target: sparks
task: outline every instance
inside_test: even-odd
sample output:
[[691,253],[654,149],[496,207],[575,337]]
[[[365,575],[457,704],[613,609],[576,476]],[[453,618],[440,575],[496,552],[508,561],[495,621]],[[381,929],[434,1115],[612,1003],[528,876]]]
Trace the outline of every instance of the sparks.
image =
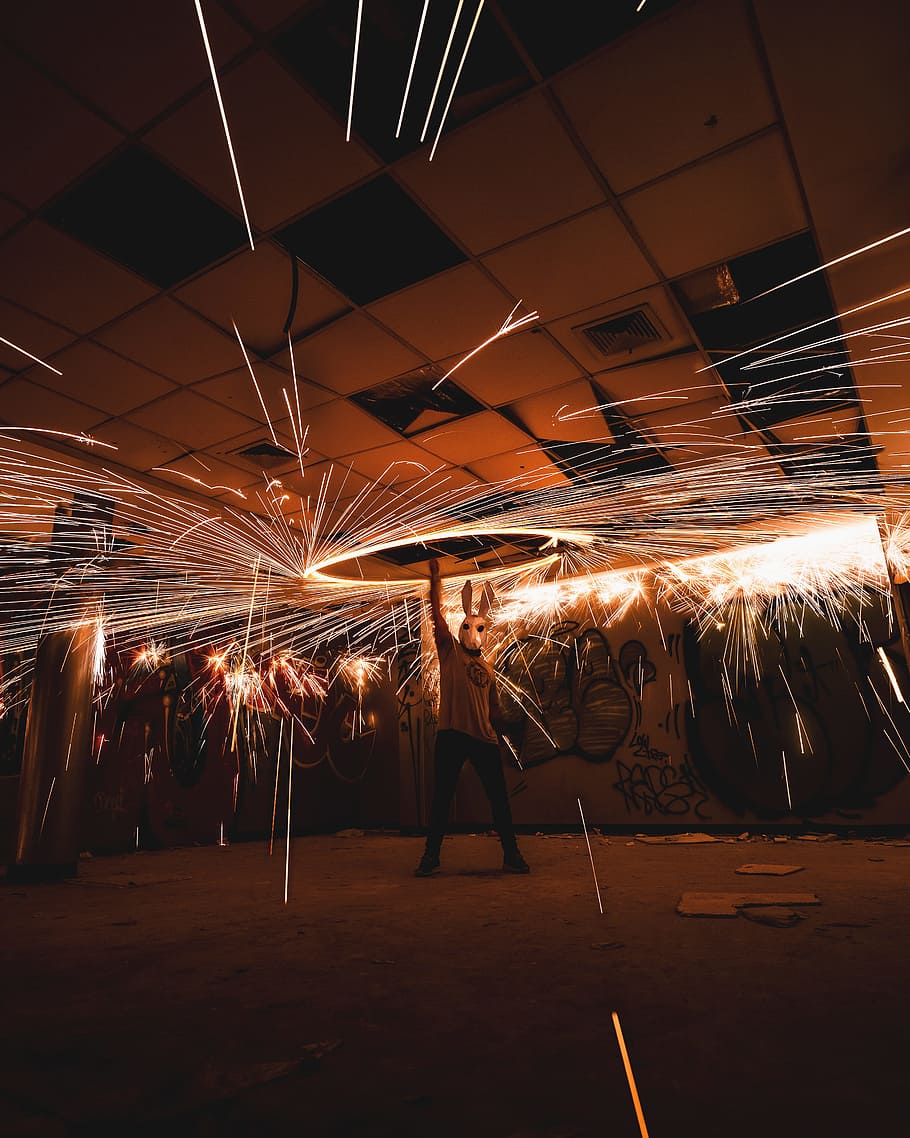
[[496,332],[466,355],[437,381],[433,385],[432,390],[436,389],[456,371],[485,348],[497,340],[531,323],[537,319],[539,314],[536,310],[529,314],[513,321],[513,316],[523,301],[519,300]]
[[363,6],[363,0],[358,0],[352,67],[349,102],[346,129],[346,141],[350,141],[351,134],[356,78],[362,22]]
[[429,4],[429,0],[425,0],[419,24],[409,70],[404,91],[395,137],[399,138],[401,130],[412,79]]
[[229,154],[251,250],[255,251],[255,245],[242,188],[224,105],[201,5],[201,0],[195,0],[195,6],[206,53],[211,73],[215,93],[218,104]]
[[635,1080],[619,1019],[618,1013],[614,1011],[611,1016],[624,1067],[640,1131],[641,1138],[648,1138],[648,1133]]
[[0,336],[0,343],[4,344],[32,360],[48,370],[62,376],[63,372],[28,351],[20,346]]
[[590,860],[600,914],[604,912],[594,864],[594,860],[583,812],[580,796],[577,800],[581,816],[582,824]]
[[[438,125],[437,131],[429,157],[429,161],[433,160],[455,92],[477,25],[485,0],[479,0],[478,6],[468,36],[452,85],[449,97]],[[461,6],[459,3],[459,11]]]

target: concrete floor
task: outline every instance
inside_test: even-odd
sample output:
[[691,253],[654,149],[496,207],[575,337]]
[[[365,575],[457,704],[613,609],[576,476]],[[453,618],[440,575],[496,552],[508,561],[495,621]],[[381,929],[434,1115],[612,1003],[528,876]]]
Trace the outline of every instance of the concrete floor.
[[[298,838],[292,844],[289,903],[284,905],[284,847],[250,844],[82,860],[78,880],[54,885],[0,887],[3,1033],[0,1061],[0,1135],[265,1135],[512,1138],[637,1137],[639,1132],[611,1020],[619,1012],[651,1138],[683,1135],[794,1138],[899,1133],[904,1127],[908,1032],[907,979],[909,845],[893,842],[792,840],[655,845],[594,838],[594,853],[606,914],[598,912],[587,851],[581,836],[522,839],[533,873],[525,879],[501,875],[497,842],[488,837],[457,836],[446,841],[442,875],[423,881],[411,876],[423,843],[413,837],[339,836]],[[792,928],[767,927],[744,919],[683,919],[674,908],[686,890],[816,892],[823,903]],[[806,867],[790,878],[741,877],[733,869],[746,862],[787,862]]]

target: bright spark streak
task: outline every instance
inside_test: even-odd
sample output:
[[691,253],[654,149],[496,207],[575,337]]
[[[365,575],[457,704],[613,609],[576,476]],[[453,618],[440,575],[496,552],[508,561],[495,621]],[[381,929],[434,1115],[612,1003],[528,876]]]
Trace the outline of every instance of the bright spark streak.
[[232,320],[232,324],[245,361],[258,397],[275,446],[280,447],[272,425],[262,393],[256,378],[247,352],[238,329],[236,322]]
[[283,738],[285,719],[282,717],[279,730],[279,737],[276,760],[276,769],[271,828],[269,852],[271,858],[273,851],[278,792],[281,761],[281,746]]
[[524,769],[520,761],[519,755],[511,741],[507,736],[503,734],[502,738],[518,764],[520,771]]
[[102,619],[99,618],[96,623],[93,644],[93,678],[95,683],[99,683],[103,680],[105,659],[105,629]]
[[48,810],[56,779],[53,775],[44,811],[43,813],[41,825],[39,831],[39,836],[42,835],[45,827]]
[[640,1],[636,9],[636,13],[640,13],[646,4],[647,0],[640,0]]
[[349,103],[346,130],[346,141],[350,141],[353,111],[354,97],[362,21],[363,5],[363,0],[358,0],[358,7],[356,21],[352,66]]
[[0,342],[12,348],[16,351],[26,356],[43,367],[59,375],[64,374],[60,370],[39,358],[20,346],[0,336]]
[[905,288],[878,298],[806,326],[802,326],[792,331],[764,342],[753,347],[727,357],[719,361],[697,369],[696,374],[700,374],[715,367],[719,367],[793,337],[815,329],[829,323],[840,320],[872,307],[888,302],[910,293],[910,288]]
[[470,30],[445,108],[441,117],[432,149],[429,157],[429,161],[433,160],[455,92],[473,37],[485,0],[480,0]]
[[860,248],[854,250],[821,265],[816,268],[777,285],[757,295],[751,300],[757,300],[834,266],[900,238],[910,233],[910,227],[907,227]]
[[236,495],[246,501],[246,495],[240,490],[224,485],[209,485],[199,478],[185,473],[174,468],[165,466],[150,468],[154,471],[158,471],[170,473],[176,475],[211,491],[222,491],[229,492]]
[[292,724],[290,732],[290,738],[288,768],[287,826],[286,835],[286,859],[285,874],[284,903],[288,904],[289,876],[289,865],[291,838],[291,801],[293,774],[293,753],[294,733]]
[[897,698],[900,703],[906,703],[891,664],[882,646],[878,646],[877,652]]
[[412,79],[414,71],[425,20],[429,4],[429,0],[424,0],[424,6],[420,20],[413,52],[401,106],[395,137],[398,138],[400,134]]
[[442,77],[448,58],[455,32],[463,6],[464,0],[459,0],[438,72],[425,120],[420,137],[420,143],[424,141],[439,89]]
[[789,810],[792,812],[792,803],[790,791],[787,765],[786,754],[782,749],[783,771],[785,780],[785,784]]
[[579,796],[577,799],[590,860],[600,914],[604,912],[594,864],[594,860],[583,812],[581,801]]
[[523,301],[519,300],[498,330],[491,336],[466,355],[433,385],[433,391],[437,388],[457,370],[486,347],[497,340],[538,319],[539,312],[535,311],[513,322],[512,318]]
[[612,1019],[635,1111],[640,1131],[641,1138],[649,1138],[638,1092],[619,1019],[618,1013],[614,1011],[612,1015]]
[[[119,449],[116,445],[103,442],[83,433],[77,433],[34,427],[17,425],[0,428],[0,434],[6,431],[25,432],[44,434],[51,436],[71,439],[85,445],[102,447],[115,451]],[[9,437],[4,434],[3,437]]]
[[241,184],[232,142],[215,66],[204,19],[200,0],[195,0],[195,5],[220,113],[232,167],[251,249],[255,251],[254,241]]

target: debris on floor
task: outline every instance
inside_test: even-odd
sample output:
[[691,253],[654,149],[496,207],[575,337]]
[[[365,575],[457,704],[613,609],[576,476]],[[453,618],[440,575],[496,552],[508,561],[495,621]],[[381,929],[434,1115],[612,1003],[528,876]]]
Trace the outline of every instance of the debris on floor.
[[677,905],[677,911],[681,916],[698,917],[734,917],[738,915],[738,910],[745,907],[789,906],[800,905],[817,905],[821,903],[817,896],[811,893],[758,893],[710,892],[684,892]]
[[692,833],[657,835],[636,834],[635,841],[646,844],[691,844],[712,843],[719,842],[718,838],[705,833],[696,832]]
[[739,916],[754,922],[763,924],[768,926],[782,928],[793,927],[807,916],[795,910],[782,907],[745,907],[738,910]]
[[591,949],[604,950],[618,949],[625,947],[624,942],[614,941],[609,941],[607,942],[595,942],[591,944]]
[[801,834],[795,835],[796,840],[821,842],[834,841],[837,839],[837,835],[833,833],[826,833],[824,834]]
[[734,871],[738,874],[782,876],[792,874],[803,870],[805,866],[797,865],[771,864],[746,864],[739,867]]

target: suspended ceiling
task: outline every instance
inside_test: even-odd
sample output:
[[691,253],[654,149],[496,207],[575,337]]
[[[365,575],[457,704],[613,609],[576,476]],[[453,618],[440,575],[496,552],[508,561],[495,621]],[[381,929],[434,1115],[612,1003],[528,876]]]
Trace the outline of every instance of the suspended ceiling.
[[[738,446],[781,461],[814,448],[850,446],[868,467],[903,467],[903,362],[841,369],[834,401],[829,372],[802,375],[770,410],[752,407],[739,365],[698,371],[729,353],[910,285],[910,244],[897,240],[760,302],[756,293],[906,226],[910,168],[905,120],[910,20],[902,3],[875,0],[845,17],[807,0],[661,0],[544,5],[488,0],[433,161],[428,161],[439,111],[423,145],[418,136],[455,4],[432,3],[400,140],[395,127],[422,3],[366,0],[351,142],[344,139],[356,3],[206,0],[205,14],[256,247],[250,250],[194,7],[186,0],[159,0],[153,5],[35,0],[5,12],[0,84],[5,106],[0,204],[0,335],[60,369],[59,376],[0,344],[0,422],[91,435],[118,448],[104,460],[183,491],[262,510],[264,477],[283,479],[290,516],[328,480],[339,511],[375,479],[405,498],[427,473],[448,489],[531,478],[535,486],[602,483],[633,469],[655,470]],[[494,332],[520,300],[517,316],[539,311],[536,323],[487,347],[437,388],[439,378]],[[302,475],[288,405],[298,400],[309,432]],[[468,4],[443,87],[445,95],[474,4]],[[848,345],[857,360],[886,342],[865,337]],[[904,298],[875,310],[876,320],[904,316]],[[247,370],[234,323],[248,352],[271,424]],[[53,446],[94,458],[90,448],[48,437]],[[870,322],[866,313],[840,321],[846,332]],[[599,346],[581,329],[606,324]],[[577,413],[614,400],[615,412]],[[298,383],[291,385],[290,332]]]

